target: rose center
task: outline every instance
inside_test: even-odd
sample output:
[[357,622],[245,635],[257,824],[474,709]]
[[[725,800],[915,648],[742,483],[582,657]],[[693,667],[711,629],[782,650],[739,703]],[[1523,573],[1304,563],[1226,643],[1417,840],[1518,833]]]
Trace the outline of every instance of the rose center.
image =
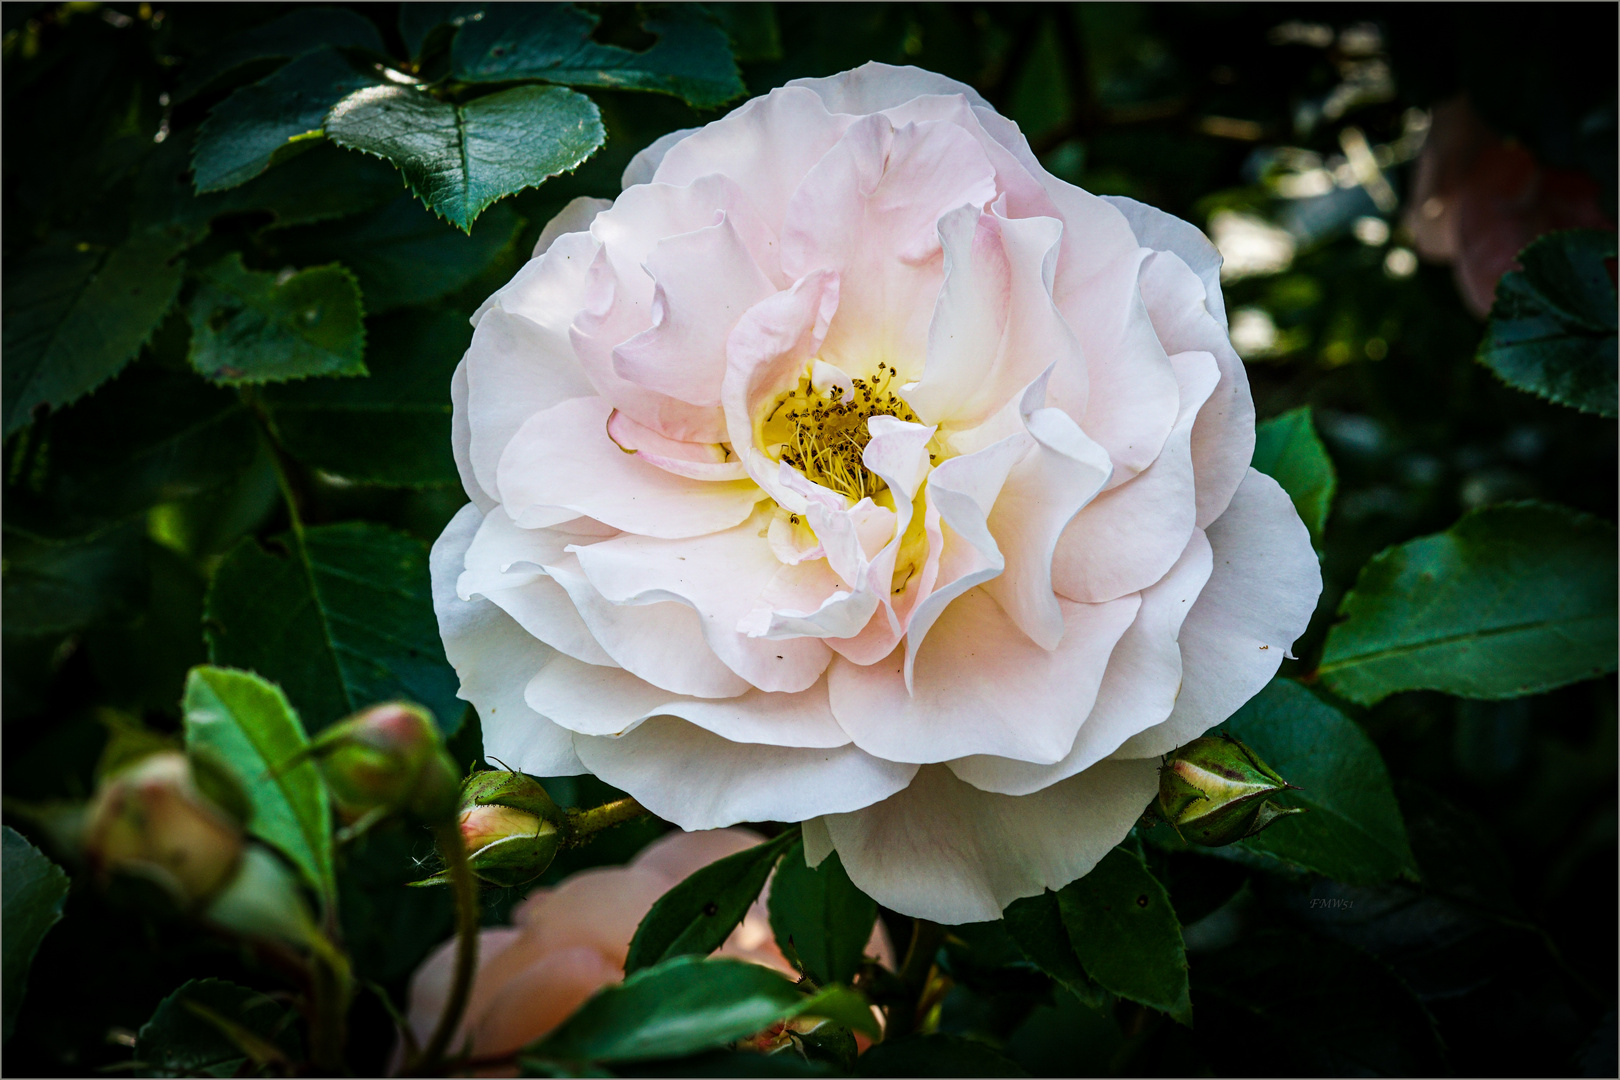
[[896,370],[879,362],[877,375],[870,379],[854,378],[848,396],[836,386],[823,391],[815,389],[809,374],[800,377],[797,385],[774,400],[762,427],[763,442],[775,458],[796,467],[808,480],[857,500],[874,496],[888,487],[885,482],[863,464],[863,453],[871,438],[868,421],[873,416],[884,415],[912,423],[920,422],[909,406],[892,391]]

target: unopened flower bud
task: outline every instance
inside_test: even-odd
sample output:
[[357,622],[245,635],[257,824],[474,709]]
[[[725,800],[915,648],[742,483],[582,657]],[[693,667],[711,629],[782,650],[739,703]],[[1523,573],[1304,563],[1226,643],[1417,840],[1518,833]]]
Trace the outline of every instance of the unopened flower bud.
[[475,805],[462,810],[459,820],[460,833],[474,874],[488,883],[504,887],[514,887],[533,881],[550,866],[560,845],[561,833],[557,823],[530,812],[499,805]]
[[241,831],[232,818],[200,793],[187,757],[181,752],[167,751],[149,755],[105,780],[90,809],[85,836],[85,854],[91,865],[104,876],[116,873],[135,874],[153,880],[170,892],[182,906],[195,907],[217,894],[235,874],[244,847]]
[[1160,771],[1159,812],[1185,840],[1203,846],[1223,846],[1260,832],[1280,817],[1305,811],[1298,808],[1286,808],[1266,800],[1271,793],[1293,787],[1244,744],[1230,736],[1197,738],[1171,754]]
[[374,706],[321,732],[311,743],[310,752],[318,761],[325,781],[340,811],[350,822],[372,813],[403,812],[425,822],[446,821],[455,812],[459,772],[445,750],[432,716],[418,707],[399,702]]

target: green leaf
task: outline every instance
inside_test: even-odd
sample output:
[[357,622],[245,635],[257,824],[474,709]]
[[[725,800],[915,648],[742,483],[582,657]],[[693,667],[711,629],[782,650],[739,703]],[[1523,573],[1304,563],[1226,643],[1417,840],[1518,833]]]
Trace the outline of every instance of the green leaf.
[[523,5],[490,4],[485,8],[480,19],[465,21],[452,46],[452,69],[456,78],[467,82],[494,83],[528,79],[596,88],[656,91],[677,96],[696,108],[714,108],[746,93],[725,33],[701,8],[674,5],[643,21],[644,28],[659,40],[643,53],[591,40],[600,17],[567,4]]
[[864,1077],[1024,1077],[1030,1074],[983,1042],[947,1034],[911,1035],[878,1043],[857,1059],[857,1074]]
[[348,94],[369,87],[377,87],[383,80],[373,71],[358,66],[337,49],[323,48],[295,60],[260,81],[238,89],[211,112],[198,131],[192,160],[195,190],[200,194],[232,188],[256,177],[296,147],[290,141],[319,132],[328,111]]
[[428,0],[400,5],[398,29],[409,56],[413,59],[420,57],[434,32],[442,26],[458,27],[465,21],[465,15],[457,12],[481,13],[480,5]]
[[834,986],[811,997],[800,992],[794,984],[766,966],[741,961],[678,955],[656,966],[633,972],[621,983],[603,988],[546,1038],[526,1051],[524,1056],[563,1062],[628,1061],[679,1057],[714,1048],[758,1032],[776,1022],[802,1015],[821,1016],[871,1032],[875,1028],[864,998],[850,990]]
[[185,101],[220,77],[244,65],[257,61],[291,59],[324,46],[363,48],[378,53],[385,52],[385,46],[374,24],[360,13],[340,8],[310,6],[301,8],[270,22],[241,32],[213,47],[182,68],[170,98],[176,103]]
[[1049,889],[1041,894],[1016,900],[1003,911],[1003,921],[1007,931],[1020,951],[1038,968],[1076,996],[1081,1001],[1095,1008],[1103,1008],[1107,1000],[1106,995],[1088,975],[1076,955],[1064,923],[1058,895]]
[[1313,545],[1320,550],[1324,529],[1336,488],[1336,477],[1333,464],[1315,430],[1310,407],[1306,406],[1288,412],[1258,425],[1252,467],[1272,477],[1288,493],[1310,534]]
[[1358,704],[1372,704],[1399,690],[1430,689],[1472,698],[1501,699],[1536,693],[1616,670],[1616,536],[1614,526],[1561,507],[1534,502],[1489,506],[1472,512],[1447,531],[1390,548],[1371,559],[1340,606],[1341,622],[1329,631],[1318,672],[1326,687]]
[[403,188],[398,173],[385,162],[364,155],[354,154],[323,140],[245,184],[215,197],[210,216],[237,213],[265,212],[274,216],[268,228],[285,229],[374,210],[397,198]]
[[69,886],[67,875],[11,827],[0,827],[0,854],[3,858],[0,874],[0,908],[3,969],[3,1038],[9,1041],[25,992],[29,970],[42,940],[60,918]]
[[470,341],[472,330],[462,312],[409,310],[373,325],[369,378],[353,380],[311,380],[266,389],[264,394],[280,441],[298,459],[333,474],[358,482],[403,486],[456,485],[459,478],[450,448],[451,401],[447,389],[452,373]]
[[60,408],[93,390],[132,360],[157,329],[178,295],[184,267],[175,260],[188,238],[164,230],[140,230],[112,249],[100,249],[86,244],[48,243],[6,269],[4,288],[3,375],[4,431],[7,436],[28,422],[36,407]]
[[302,1060],[295,1014],[286,1004],[269,995],[220,979],[190,980],[163,1000],[137,1034],[136,1057],[149,1071],[146,1075],[231,1077],[239,1074],[250,1057],[243,1043],[263,1057],[279,1054],[285,1063]]
[[1372,884],[1399,876],[1415,879],[1418,873],[1390,778],[1379,752],[1360,726],[1292,680],[1275,680],[1218,729],[1238,738],[1300,790],[1280,793],[1275,800],[1285,805],[1304,807],[1310,812],[1285,817],[1236,846],[1266,857],[1262,865],[1296,871],[1307,870],[1353,884]]
[[[303,230],[278,239],[277,249],[290,263],[303,264],[337,261],[353,271],[363,293],[366,310],[371,315],[436,300],[468,285],[510,246],[524,226],[524,220],[508,205],[498,205],[484,214],[469,235],[448,228],[409,194],[402,194],[386,207],[338,224]],[[381,165],[373,159],[350,153],[348,157]]]
[[818,983],[849,983],[860,966],[877,916],[877,905],[851,882],[836,852],[831,853],[815,868],[807,866],[801,842],[788,850],[778,868],[767,904],[775,938],[786,954],[790,943],[807,971]]
[[142,606],[145,581],[141,523],[137,521],[118,525],[91,536],[67,542],[53,542],[7,529],[4,542],[5,564],[3,595],[6,634],[22,636],[45,636],[76,631],[106,618],[132,615]]
[[1617,413],[1617,342],[1616,290],[1606,265],[1617,257],[1616,233],[1598,230],[1574,230],[1545,234],[1518,255],[1524,269],[1508,271],[1499,282],[1484,339],[1479,346],[1478,359],[1510,386],[1585,412],[1614,417]]
[[289,768],[285,766],[309,746],[301,723],[279,687],[251,673],[205,666],[193,669],[187,681],[183,706],[187,749],[207,748],[231,773],[252,803],[248,831],[283,852],[297,866],[328,907],[335,899],[330,803],[316,764],[307,760]]
[[8,521],[39,535],[64,536],[81,535],[148,510],[160,503],[194,496],[230,482],[249,465],[258,449],[259,436],[251,415],[235,395],[207,385],[188,375],[139,364],[87,399],[41,420],[18,438],[29,465],[5,493]]
[[188,312],[193,329],[188,359],[197,371],[215,382],[230,385],[281,381],[311,376],[367,374],[363,359],[365,332],[358,286],[347,270],[335,264],[282,275],[246,270],[239,252],[233,252],[206,271]]
[[1184,1024],[1191,1025],[1188,971],[1180,925],[1165,889],[1150,872],[1139,855],[1123,847],[1116,847],[1087,875],[1067,885],[1057,893],[1061,915],[1075,953],[1090,977],[1110,992],[1166,1012]]
[[558,87],[519,86],[455,106],[416,89],[397,85],[358,90],[334,106],[326,121],[326,133],[337,144],[392,160],[427,207],[466,232],[481,212],[497,200],[577,167],[601,145],[606,135],[596,105],[583,95]]
[[444,656],[432,607],[426,544],[369,522],[306,528],[302,543],[291,534],[272,541],[288,554],[274,555],[249,537],[233,548],[215,573],[207,598],[205,629],[212,663],[254,670],[281,685],[312,733],[363,707],[380,701],[406,699],[428,706],[448,735],[458,725],[465,706],[456,696],[459,682]]
[[773,839],[727,857],[698,870],[661,897],[642,920],[630,944],[625,970],[634,973],[674,957],[689,954],[707,955],[722,944],[756,900],[777,860],[798,838],[798,830],[790,829]]

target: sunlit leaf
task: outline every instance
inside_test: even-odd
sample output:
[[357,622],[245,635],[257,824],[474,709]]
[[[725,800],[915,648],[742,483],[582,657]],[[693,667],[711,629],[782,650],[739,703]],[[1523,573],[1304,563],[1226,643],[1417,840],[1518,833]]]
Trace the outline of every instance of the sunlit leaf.
[[411,87],[393,85],[360,90],[338,102],[326,120],[326,132],[337,144],[392,160],[426,205],[465,232],[484,209],[499,199],[577,167],[601,145],[606,135],[596,105],[583,95],[558,87],[520,86],[454,106]]
[[1309,532],[1314,546],[1321,549],[1323,533],[1337,485],[1333,464],[1314,428],[1311,409],[1307,406],[1286,413],[1257,425],[1252,467],[1272,477],[1289,495]]

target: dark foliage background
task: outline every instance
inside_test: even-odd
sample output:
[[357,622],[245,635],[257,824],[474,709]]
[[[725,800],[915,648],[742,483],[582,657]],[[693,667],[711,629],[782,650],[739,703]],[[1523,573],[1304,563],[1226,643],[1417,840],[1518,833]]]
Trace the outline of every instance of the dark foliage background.
[[[203,119],[234,90],[276,70],[270,58],[219,66],[236,36],[292,10],[292,5],[4,4],[4,255],[8,354],[40,293],[71,287],[73,258],[146,258],[135,277],[175,296],[133,363],[61,408],[22,403],[6,357],[4,696],[4,819],[74,871],[51,837],[52,807],[88,796],[100,772],[140,730],[173,737],[186,669],[209,660],[255,667],[283,683],[313,729],[402,686],[437,710],[460,761],[478,757],[477,716],[462,712],[422,597],[426,546],[464,500],[450,459],[447,379],[470,335],[465,318],[521,265],[544,224],[570,197],[613,194],[629,156],[662,133],[715,118],[670,96],[590,88],[608,138],[580,168],[494,204],[464,236],[420,209],[385,162],[319,144],[199,210],[184,174]],[[1464,93],[1485,125],[1550,168],[1582,175],[1600,212],[1615,219],[1616,17],[1613,5],[1275,5],[779,4],[711,7],[728,33],[749,93],[878,60],[919,65],[971,83],[1021,126],[1052,171],[1095,192],[1130,195],[1197,223],[1262,222],[1290,237],[1287,265],[1229,282],[1225,293],[1262,420],[1308,405],[1338,478],[1323,538],[1325,597],[1285,676],[1311,676],[1340,598],[1384,547],[1448,528],[1467,510],[1513,500],[1540,499],[1615,521],[1616,425],[1510,388],[1474,359],[1485,325],[1463,305],[1450,267],[1412,259],[1408,219],[1417,148],[1433,108]],[[1367,709],[1337,702],[1373,738],[1391,773],[1423,882],[1355,886],[1152,844],[1145,850],[1185,929],[1196,1029],[1124,999],[1088,1005],[1018,958],[999,923],[961,930],[941,954],[952,980],[937,1030],[994,1045],[1030,1074],[1614,1074],[1616,1033],[1616,686],[1613,674],[1525,698],[1480,702],[1428,691],[1398,693]],[[274,991],[278,973],[131,890],[100,891],[76,872],[63,922],[44,939],[4,1057],[8,1075],[82,1075],[128,1063],[133,1035],[185,979],[213,976]],[[249,272],[345,266],[363,303],[365,378],[227,387],[204,382],[188,357],[207,321],[208,275],[233,251]],[[289,516],[273,455],[309,528],[351,523],[361,547],[322,549],[332,574],[385,563],[420,579],[398,613],[401,641],[376,672],[322,676],[253,652],[278,627],[300,633],[286,597]],[[339,871],[346,931],[361,975],[378,987],[355,1006],[349,1062],[359,1075],[384,1069],[393,1039],[380,994],[401,1002],[408,973],[451,929],[447,895],[399,888],[430,851],[426,836],[395,825],[349,850]],[[548,882],[592,862],[622,862],[662,828],[648,821],[557,861]],[[1319,184],[1348,164],[1349,128],[1380,149],[1391,201],[1363,182]],[[650,39],[631,6],[586,5],[603,16],[595,38],[643,48]],[[410,56],[397,4],[354,4],[392,56]],[[588,806],[614,794],[589,777],[547,782],[560,803]],[[155,255],[132,252],[130,237],[158,224],[172,239]],[[492,894],[485,921],[503,921],[515,895]],[[116,313],[86,333],[117,333]]]

